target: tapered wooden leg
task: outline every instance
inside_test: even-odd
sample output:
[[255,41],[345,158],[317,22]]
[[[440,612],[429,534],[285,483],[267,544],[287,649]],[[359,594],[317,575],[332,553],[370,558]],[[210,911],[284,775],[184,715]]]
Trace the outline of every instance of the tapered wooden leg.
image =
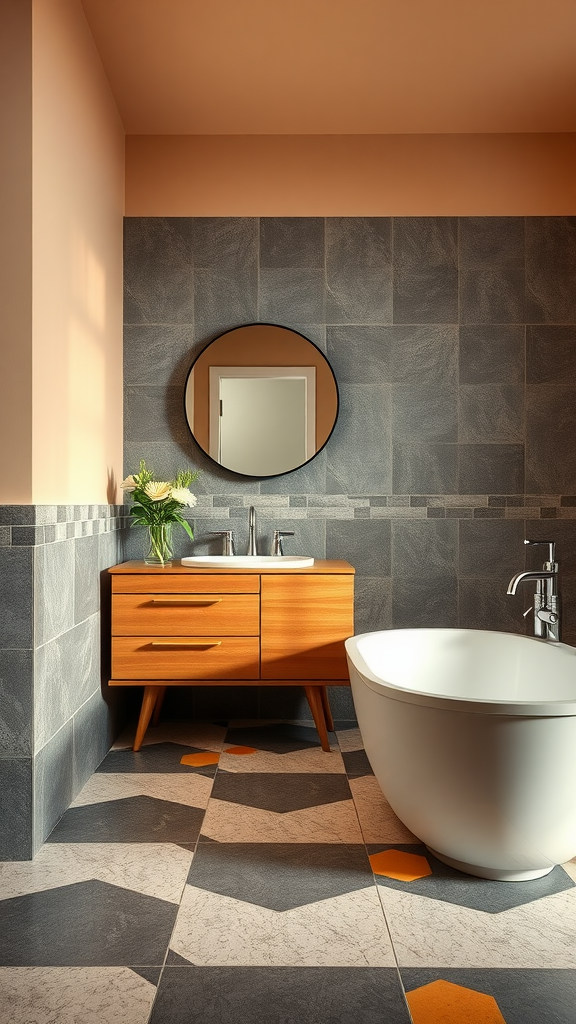
[[162,688],[161,686],[145,685],[141,709],[133,749],[135,751],[139,751],[140,749],[154,709],[158,695]]
[[151,726],[154,727],[158,725],[160,715],[167,687],[159,687],[159,692],[156,701],[151,721]]
[[322,687],[314,685],[312,686],[304,686],[306,695],[312,714],[313,718],[321,743],[322,749],[327,752],[331,752],[329,743],[321,693]]
[[327,687],[324,686],[319,688],[327,727],[328,731],[334,731],[334,724],[329,702],[327,691]]

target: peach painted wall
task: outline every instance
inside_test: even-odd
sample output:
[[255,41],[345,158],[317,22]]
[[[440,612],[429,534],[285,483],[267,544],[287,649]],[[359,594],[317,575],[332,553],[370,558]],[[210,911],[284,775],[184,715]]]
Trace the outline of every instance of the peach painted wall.
[[538,134],[440,135],[159,136],[126,136],[126,216],[408,216],[445,215],[476,216],[528,215],[576,215],[576,134]]
[[31,375],[32,343],[32,258],[31,247],[32,225],[32,179],[31,0],[5,0],[0,5],[0,158],[0,305],[0,502],[30,503],[32,490],[32,398]]
[[33,128],[33,219],[32,242],[33,263],[32,468],[32,501],[36,503],[103,503],[117,501],[113,481],[122,477],[122,227],[124,184],[124,130],[79,0],[33,0]]

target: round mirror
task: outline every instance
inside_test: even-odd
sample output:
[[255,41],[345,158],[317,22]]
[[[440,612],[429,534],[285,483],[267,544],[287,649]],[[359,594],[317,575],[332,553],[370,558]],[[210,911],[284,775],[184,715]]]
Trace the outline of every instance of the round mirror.
[[225,468],[241,475],[261,478],[280,475],[293,471],[311,460],[325,445],[334,427],[338,411],[338,391],[333,372],[324,354],[309,340],[294,330],[271,324],[250,324],[226,332],[215,339],[198,356],[190,369],[185,386],[184,401],[187,423],[197,443],[212,460]]

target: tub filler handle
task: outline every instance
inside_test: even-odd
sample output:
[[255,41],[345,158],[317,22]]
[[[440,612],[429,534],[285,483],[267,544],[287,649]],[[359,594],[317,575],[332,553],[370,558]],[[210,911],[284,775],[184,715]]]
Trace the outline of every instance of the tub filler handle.
[[[555,541],[536,541],[525,539],[524,545],[538,545],[545,544],[548,548],[548,559],[544,564],[542,570],[530,570],[517,573],[511,579],[507,589],[507,595],[515,595],[518,585],[526,581],[535,581],[536,587],[533,603],[534,623],[534,636],[556,642],[560,642],[560,603],[558,583],[558,564],[555,559]],[[531,608],[524,613],[524,618],[528,615]]]

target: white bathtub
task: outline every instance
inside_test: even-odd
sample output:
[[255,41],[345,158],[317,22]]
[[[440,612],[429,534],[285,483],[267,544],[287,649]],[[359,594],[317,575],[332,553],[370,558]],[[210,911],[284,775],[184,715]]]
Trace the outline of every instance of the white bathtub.
[[441,860],[463,871],[486,878],[514,881],[540,877],[576,855],[576,648],[511,634],[476,630],[426,628],[382,631],[355,636],[346,641],[354,704],[367,755],[382,790],[398,817]]

